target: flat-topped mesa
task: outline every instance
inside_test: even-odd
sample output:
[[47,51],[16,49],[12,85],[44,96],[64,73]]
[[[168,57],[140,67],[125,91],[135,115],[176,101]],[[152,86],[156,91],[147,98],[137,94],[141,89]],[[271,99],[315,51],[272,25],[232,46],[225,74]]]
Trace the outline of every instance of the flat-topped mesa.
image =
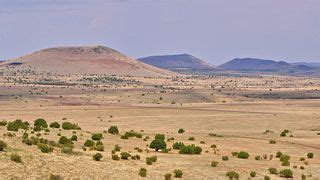
[[160,69],[138,61],[110,48],[102,46],[71,46],[69,47],[57,47],[40,50],[24,56],[7,61],[5,64],[10,66],[10,63],[22,63],[21,65],[14,67],[17,69],[31,69],[36,71],[57,73],[64,74],[98,74],[121,75],[144,76],[165,76],[173,74],[173,73],[166,70]]

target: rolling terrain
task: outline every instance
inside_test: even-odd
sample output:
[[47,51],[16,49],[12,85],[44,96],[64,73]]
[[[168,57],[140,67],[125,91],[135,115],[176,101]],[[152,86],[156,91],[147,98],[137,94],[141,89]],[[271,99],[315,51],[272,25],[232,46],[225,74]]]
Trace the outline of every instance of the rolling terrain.
[[310,76],[319,77],[320,73],[320,68],[305,64],[296,64],[292,63],[292,64],[282,61],[267,60],[263,59],[249,58],[236,58],[234,59],[229,61],[217,67],[223,68],[222,69],[231,71],[235,72],[253,74],[268,74],[289,75],[306,76]]

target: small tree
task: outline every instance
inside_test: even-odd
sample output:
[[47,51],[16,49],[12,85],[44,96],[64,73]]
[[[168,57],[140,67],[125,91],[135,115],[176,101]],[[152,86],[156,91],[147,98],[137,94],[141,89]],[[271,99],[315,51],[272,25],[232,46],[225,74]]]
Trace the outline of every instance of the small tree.
[[44,128],[47,128],[48,127],[47,123],[44,119],[40,118],[39,118],[35,120],[34,124],[35,128],[36,126]]
[[164,140],[165,139],[156,139],[152,141],[149,147],[156,150],[157,152],[160,148],[161,150],[166,149],[167,146]]

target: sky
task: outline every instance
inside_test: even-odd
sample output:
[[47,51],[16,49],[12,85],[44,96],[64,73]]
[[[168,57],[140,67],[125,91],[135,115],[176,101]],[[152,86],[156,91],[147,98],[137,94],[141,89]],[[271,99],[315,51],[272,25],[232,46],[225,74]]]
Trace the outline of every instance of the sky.
[[178,54],[187,53],[209,62],[215,65],[219,65],[234,58],[250,57],[292,62],[304,61],[309,62],[320,62],[320,0],[0,0],[0,59],[8,59],[21,56],[34,51],[50,47],[63,46],[103,45],[117,50],[129,56],[137,58],[154,55]]

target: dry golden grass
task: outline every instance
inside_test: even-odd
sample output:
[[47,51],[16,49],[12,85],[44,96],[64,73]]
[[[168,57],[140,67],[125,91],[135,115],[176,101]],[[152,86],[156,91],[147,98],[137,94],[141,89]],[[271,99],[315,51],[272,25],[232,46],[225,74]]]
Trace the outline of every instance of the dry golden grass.
[[[46,178],[51,174],[58,175],[64,178],[99,179],[144,179],[138,175],[140,168],[145,167],[147,171],[147,179],[164,179],[165,173],[172,173],[176,169],[182,169],[184,179],[227,179],[225,175],[227,171],[235,171],[239,173],[241,179],[247,179],[251,171],[256,171],[258,180],[267,175],[274,179],[281,178],[277,175],[271,175],[267,168],[274,167],[279,170],[288,168],[294,171],[294,179],[300,179],[301,174],[312,175],[311,179],[320,178],[320,134],[320,103],[319,99],[290,99],[256,98],[246,97],[241,93],[255,92],[259,94],[269,93],[270,87],[273,92],[284,92],[288,94],[299,91],[319,95],[319,79],[284,77],[215,77],[211,78],[183,76],[157,79],[151,78],[133,78],[141,83],[128,84],[117,82],[110,83],[94,82],[90,86],[80,85],[65,86],[61,85],[41,85],[34,83],[27,84],[19,82],[18,77],[29,82],[35,82],[44,77],[60,80],[66,82],[77,83],[84,75],[77,75],[65,76],[21,74],[14,76],[9,73],[0,79],[0,120],[11,121],[17,119],[29,121],[32,126],[34,120],[41,117],[50,122],[57,121],[61,123],[65,121],[78,123],[82,130],[77,130],[78,140],[75,144],[74,151],[79,152],[72,155],[63,154],[57,146],[52,153],[43,153],[35,146],[27,146],[21,142],[23,131],[15,132],[17,137],[3,137],[7,132],[6,127],[0,126],[0,140],[4,140],[8,145],[4,152],[0,152],[0,178],[4,179],[18,177],[25,179]],[[119,135],[113,135],[103,132],[105,151],[100,152],[104,157],[99,161],[93,161],[92,156],[98,151],[83,151],[82,146],[86,139],[90,139],[92,133],[102,132],[113,125],[118,126],[121,135],[131,130],[142,133],[143,138],[131,138],[127,140],[121,139]],[[147,147],[156,133],[165,134],[166,138],[174,137],[175,141],[167,142],[168,148],[172,147],[173,142],[182,141],[186,144],[195,144],[201,146],[203,150],[200,155],[183,155],[174,150],[165,153],[157,152]],[[123,160],[115,161],[111,159],[111,152],[116,143],[122,147],[121,152],[129,152],[133,155],[137,154],[141,155],[141,160]],[[291,156],[290,167],[283,167],[275,155],[278,150]],[[58,141],[58,130],[50,128],[50,135],[45,135],[43,130],[40,136],[51,140]],[[247,151],[250,155],[249,159],[238,159],[230,154],[235,151]],[[10,156],[14,151],[22,156],[22,163],[16,163],[10,160]],[[145,158],[155,155],[159,158],[153,165],[146,165]],[[61,134],[68,137],[72,136],[72,130],[61,130]],[[291,130],[287,137],[280,137],[280,132],[285,129]],[[268,159],[258,161],[253,157],[267,155]],[[217,167],[210,167],[213,160],[220,162]],[[313,160],[306,157],[309,152],[315,153]],[[229,156],[229,161],[222,161],[221,157],[225,155]],[[179,135],[178,128],[185,128],[185,133]],[[217,144],[218,151],[211,148],[211,144]],[[135,146],[143,149],[141,153],[134,150]],[[306,158],[308,165],[301,161],[300,157]],[[150,136],[150,140],[142,141],[145,136]],[[275,140],[277,144],[269,144],[269,140]],[[195,137],[195,141],[188,141],[190,136]],[[210,136],[212,132],[223,137]],[[263,133],[269,129],[274,133]],[[274,156],[273,160],[269,160],[270,155]],[[304,170],[298,169],[304,165]],[[205,144],[199,142],[204,140]]]

